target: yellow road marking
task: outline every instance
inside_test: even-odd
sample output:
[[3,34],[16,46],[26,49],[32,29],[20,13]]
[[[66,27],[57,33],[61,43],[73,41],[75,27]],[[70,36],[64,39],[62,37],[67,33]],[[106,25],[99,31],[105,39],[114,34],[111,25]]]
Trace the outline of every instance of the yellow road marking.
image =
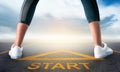
[[[58,50],[60,51],[48,52],[44,53],[35,55],[34,56],[30,56],[18,59],[19,60],[105,60],[103,59],[97,59],[92,56],[90,56],[88,55],[75,52],[64,50]],[[60,53],[61,52],[67,53],[71,54],[84,57],[85,58],[38,58],[41,57],[52,54]]]
[[80,71],[84,66],[85,70],[88,70],[86,71],[90,70],[89,63],[85,62],[80,63],[70,62],[62,63],[58,62],[56,63],[46,62],[42,63],[38,62],[34,62],[28,66],[27,65],[27,69],[32,71],[42,69],[47,70],[51,69],[50,70],[60,69],[64,70],[68,70],[75,69]]
[[5,50],[1,52],[0,53],[1,54],[3,54],[9,52],[9,50]]
[[[1,51],[0,54],[0,55],[3,54],[8,53],[10,51],[8,50],[3,50],[5,51]],[[23,47],[26,47],[31,46],[35,44],[36,43],[31,43],[33,44],[28,44]]]
[[51,52],[42,53],[44,54],[38,54],[33,56],[29,56],[24,58],[18,59],[21,60],[29,59],[38,58],[36,57],[44,56],[57,53],[61,52],[61,50],[57,51]]
[[113,51],[113,52],[120,53],[120,51],[114,50]]
[[94,58],[93,58],[21,58],[17,60],[106,60],[101,58],[100,59]]
[[69,53],[71,54],[80,56],[89,58],[93,58],[95,57],[91,56],[88,55],[75,52],[65,50],[61,50],[64,52]]
[[[88,55],[75,52],[64,50],[58,50],[60,51],[49,52],[41,54],[39,54],[34,56],[30,56],[23,58],[18,59],[20,60],[105,60],[103,59],[96,59],[92,56],[90,56]],[[86,58],[38,58],[36,57],[40,57],[52,54],[58,53],[62,52],[63,52],[75,55],[84,57]],[[8,50],[3,50],[5,51],[1,51],[0,54],[0,55],[3,54],[8,53],[10,51]],[[32,44],[28,44],[23,47],[26,47],[31,46],[35,44],[36,43],[30,43]],[[120,51],[114,50],[114,52],[119,53],[120,53]]]

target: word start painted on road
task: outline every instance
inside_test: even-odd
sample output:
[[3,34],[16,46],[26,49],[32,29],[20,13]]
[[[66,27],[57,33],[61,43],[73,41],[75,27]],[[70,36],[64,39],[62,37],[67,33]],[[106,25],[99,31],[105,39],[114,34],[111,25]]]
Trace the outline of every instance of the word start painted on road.
[[[46,70],[54,70],[58,69],[65,70],[72,70],[73,69],[78,70],[82,70],[84,68],[86,70],[90,70],[90,66],[88,62],[80,62],[80,61],[95,60],[105,60],[103,59],[97,59],[92,56],[80,53],[70,51],[64,50],[58,50],[60,51],[48,52],[42,54],[38,54],[33,56],[30,56],[18,59],[19,60],[25,60],[36,61],[38,62],[34,62],[30,64],[26,67],[28,70],[33,70],[31,71],[43,69]],[[70,57],[66,58],[45,58],[44,56],[55,54],[53,55],[57,55],[57,53],[66,53],[78,56],[79,56],[81,57],[74,58]],[[74,61],[74,62],[68,62],[69,61]],[[55,62],[57,61],[62,61],[60,62]],[[77,62],[75,62],[76,61],[79,61],[79,63]],[[43,62],[40,62],[41,61]],[[53,62],[50,62],[51,61]]]

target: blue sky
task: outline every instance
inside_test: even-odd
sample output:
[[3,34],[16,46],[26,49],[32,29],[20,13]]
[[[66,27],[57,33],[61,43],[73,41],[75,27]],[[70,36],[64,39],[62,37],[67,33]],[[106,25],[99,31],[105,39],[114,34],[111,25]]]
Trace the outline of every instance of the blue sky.
[[120,0],[102,0],[102,3],[107,6],[113,5],[116,4],[120,4]]
[[[30,27],[28,33],[34,33],[38,34],[49,33],[59,33],[66,34],[64,33],[75,34],[90,34],[87,21],[86,19],[82,5],[83,4],[79,1],[81,0],[46,0],[41,0],[37,6],[36,12],[35,13],[34,18]],[[98,1],[99,11],[100,9],[101,24],[102,34],[110,36],[112,32],[112,36],[116,36],[120,38],[120,25],[119,27],[120,21],[120,0],[96,0]],[[9,0],[11,1],[5,0],[0,0],[0,33],[1,37],[0,38],[5,37],[15,37],[16,26],[19,20],[20,11],[23,1],[24,0]],[[39,30],[40,29],[42,30]]]

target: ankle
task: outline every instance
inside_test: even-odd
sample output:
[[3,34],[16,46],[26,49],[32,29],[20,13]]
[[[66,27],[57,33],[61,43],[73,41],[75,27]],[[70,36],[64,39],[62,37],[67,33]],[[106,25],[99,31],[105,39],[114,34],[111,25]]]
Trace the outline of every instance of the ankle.
[[13,47],[17,46],[21,48],[21,45],[19,44],[14,43],[13,46]]
[[104,44],[102,43],[100,44],[95,44],[95,46],[99,46],[103,48],[104,46]]

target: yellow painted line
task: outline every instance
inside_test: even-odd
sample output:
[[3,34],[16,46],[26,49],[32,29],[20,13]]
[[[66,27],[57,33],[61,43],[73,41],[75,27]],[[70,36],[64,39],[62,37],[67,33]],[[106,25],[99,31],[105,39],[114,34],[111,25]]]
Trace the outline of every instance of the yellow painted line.
[[99,59],[95,58],[21,58],[17,60],[104,60],[106,59],[98,58]]
[[92,56],[80,53],[70,51],[64,50],[63,51],[63,52],[70,53],[71,54],[80,56],[90,58],[95,58]]
[[[0,54],[1,55],[9,52],[9,50],[3,50],[5,51],[1,51]],[[34,43],[30,44],[28,44],[23,47],[26,47],[31,46],[36,44]]]
[[113,51],[113,52],[120,53],[120,51],[114,50]]
[[[103,59],[99,59],[95,58],[92,56],[87,55],[75,52],[64,50],[58,50],[60,51],[48,52],[44,53],[35,55],[34,56],[30,56],[18,59],[19,60],[105,60]],[[82,57],[84,58],[39,58],[41,57],[52,54],[56,54],[57,55],[56,53],[60,53],[60,52],[72,54]]]
[[7,53],[8,51],[9,53],[9,50],[5,50],[1,52],[0,51],[0,55],[3,54]]
[[62,51],[60,49],[59,51],[49,52],[44,53],[35,55],[33,56],[29,56],[21,59],[31,59],[44,56],[52,54],[59,53]]

